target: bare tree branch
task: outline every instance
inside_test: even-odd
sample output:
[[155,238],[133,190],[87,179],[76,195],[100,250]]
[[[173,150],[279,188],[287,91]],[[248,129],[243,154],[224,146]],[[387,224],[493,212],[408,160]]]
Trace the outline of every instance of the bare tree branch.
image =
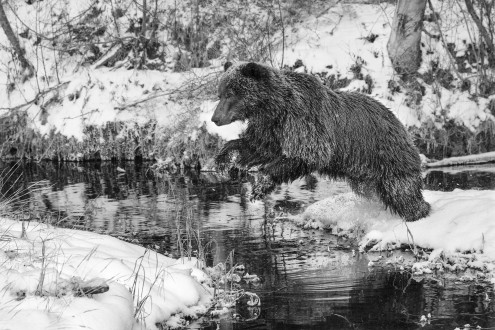
[[21,46],[17,37],[12,29],[5,12],[2,4],[0,1],[0,25],[8,39],[14,50],[20,62],[22,67],[26,73],[26,77],[31,77],[34,73],[34,68],[32,64],[28,60],[25,56],[25,50]]
[[431,0],[428,0],[428,4],[430,8],[430,9],[434,14],[434,20],[437,27],[442,44],[446,51],[449,58],[449,62],[451,66],[453,71],[456,75],[460,82],[461,81],[463,80],[457,68],[456,62],[451,53],[448,49],[446,41],[443,34],[441,30],[440,24],[438,21],[438,19],[433,6]]
[[[491,65],[495,65],[495,46],[493,40],[483,24],[474,7],[472,0],[465,0],[467,10],[476,24],[481,35],[488,48],[489,61]],[[488,13],[488,17],[489,15],[491,13]]]
[[6,111],[10,111],[17,110],[34,103],[38,101],[40,97],[52,91],[62,87],[70,83],[67,81],[54,86],[39,92],[33,99],[27,102],[17,106],[13,107],[0,107],[0,110]]

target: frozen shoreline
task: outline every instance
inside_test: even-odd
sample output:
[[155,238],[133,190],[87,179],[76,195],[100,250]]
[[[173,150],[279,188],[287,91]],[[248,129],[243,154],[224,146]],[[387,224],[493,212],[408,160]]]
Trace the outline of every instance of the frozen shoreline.
[[[0,231],[2,235],[0,241],[0,328],[33,330],[60,327],[67,329],[158,329],[156,325],[161,323],[171,327],[177,327],[185,324],[185,317],[196,317],[206,312],[211,304],[212,292],[207,283],[209,279],[197,266],[197,259],[183,260],[170,258],[109,236],[90,232],[58,228],[35,222],[21,222],[0,218]],[[92,281],[101,289],[107,287],[109,291],[99,294],[82,294],[80,290],[88,281]]]
[[[419,272],[428,272],[437,267],[438,260],[442,258],[454,260],[465,259],[464,266],[460,266],[455,269],[470,267],[482,270],[495,275],[495,211],[495,190],[463,190],[457,189],[451,192],[431,191],[424,191],[425,200],[432,204],[432,213],[426,218],[413,222],[405,222],[397,216],[384,209],[380,203],[363,199],[351,193],[340,194],[315,203],[309,206],[298,221],[302,225],[307,228],[322,228],[329,229],[336,235],[360,238],[360,249],[370,251],[385,251],[399,248],[404,245],[431,250],[428,261],[415,263],[412,268]],[[447,262],[441,267],[450,268]]]

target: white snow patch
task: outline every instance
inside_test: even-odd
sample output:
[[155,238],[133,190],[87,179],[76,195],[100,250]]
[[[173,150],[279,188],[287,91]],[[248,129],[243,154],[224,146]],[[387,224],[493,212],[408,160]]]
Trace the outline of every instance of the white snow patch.
[[339,89],[342,91],[351,92],[360,92],[364,90],[369,87],[368,86],[367,83],[363,80],[353,80],[347,87]]
[[[488,98],[473,99],[468,91],[462,92],[455,88],[451,89],[444,88],[437,83],[430,85],[423,83],[425,94],[419,105],[411,101],[404,91],[391,93],[387,84],[396,76],[387,52],[387,44],[391,30],[390,25],[394,15],[395,6],[390,4],[354,4],[338,3],[329,7],[318,14],[308,16],[300,23],[285,31],[285,46],[282,51],[282,33],[275,33],[274,40],[278,50],[274,54],[274,63],[279,66],[281,62],[293,65],[297,59],[302,60],[308,72],[326,72],[344,78],[355,79],[344,90],[349,91],[362,90],[366,85],[364,80],[356,80],[352,68],[361,63],[361,74],[365,77],[368,73],[374,82],[371,96],[379,100],[393,112],[405,126],[419,126],[428,118],[442,117],[441,111],[445,112],[445,116],[473,130],[484,120],[491,116],[486,111]],[[472,33],[475,29],[472,21],[467,21],[460,11],[459,4],[452,1],[435,1],[432,6],[442,12],[441,29],[448,42],[453,42],[461,52],[466,40],[476,39],[476,34],[469,36],[468,26]],[[423,57],[422,66],[419,71],[424,73],[431,69],[430,65],[432,61],[439,62],[441,67],[449,69],[450,58],[441,41],[435,39],[424,33],[422,37],[422,49]],[[436,23],[426,23],[427,30],[438,35]],[[459,85],[459,80],[455,76],[452,85]],[[462,79],[467,79],[470,74],[466,74]]]
[[[392,94],[388,87],[388,82],[396,77],[386,49],[395,8],[393,4],[352,4],[339,2],[319,7],[320,12],[309,14],[300,21],[286,26],[284,40],[280,31],[272,35],[273,50],[272,63],[276,68],[282,63],[292,65],[299,59],[305,64],[297,71],[322,72],[353,80],[346,90],[359,90],[366,86],[363,80],[356,80],[350,67],[360,63],[362,76],[369,74],[374,83],[371,96],[384,103],[407,126],[420,126],[427,118],[439,123],[438,118],[448,119],[452,118],[473,130],[484,119],[493,118],[487,111],[487,99],[471,100],[468,92],[446,89],[436,84],[424,84],[425,94],[420,104],[412,104],[404,90]],[[61,82],[70,82],[69,86],[60,88],[60,102],[51,103],[46,109],[48,114],[46,121],[42,118],[40,107],[32,103],[28,108],[29,125],[45,135],[54,130],[81,140],[84,136],[84,127],[92,124],[103,125],[107,122],[124,121],[140,124],[155,119],[160,126],[167,127],[191,109],[212,107],[213,102],[200,99],[186,100],[183,96],[205,81],[213,83],[220,72],[221,59],[212,61],[212,66],[179,73],[148,70],[128,70],[124,68],[86,67],[77,64],[82,60],[76,56],[58,58],[54,52],[45,52],[43,63],[39,63],[38,47],[33,47],[31,42],[20,38],[21,43],[25,42],[26,56],[36,67],[38,78],[16,85],[15,90],[8,92],[7,83],[0,87],[0,99],[5,100],[4,107],[16,107],[34,99],[38,91],[50,88]],[[68,10],[71,17],[78,16],[89,4],[88,0],[72,3],[69,7],[63,2],[52,1],[27,5],[22,2],[13,4],[20,21],[9,9],[7,13],[16,32],[25,31],[25,25],[48,35],[52,32],[51,17],[52,9],[57,11]],[[455,42],[458,53],[465,51],[464,40],[477,40],[477,35],[468,35],[468,26],[472,33],[476,31],[471,21],[466,22],[456,2],[434,0],[433,5],[438,12],[442,12],[441,27],[447,42]],[[426,73],[430,68],[430,61],[437,61],[441,67],[448,68],[450,62],[446,51],[441,42],[423,33],[423,64],[419,72]],[[217,127],[210,121],[210,110],[201,112],[200,126],[204,121],[208,130],[228,140],[236,138],[242,129],[242,124],[236,123],[227,126]],[[426,22],[426,29],[436,35],[436,23]],[[9,73],[1,71],[0,80],[9,81]],[[10,54],[5,50],[0,50],[0,57],[10,59]],[[67,99],[75,91],[79,91],[78,99]],[[4,35],[0,34],[0,43],[8,44]],[[118,23],[122,27],[128,24],[125,17]],[[191,19],[183,7],[184,20]],[[452,84],[457,86],[460,82],[455,80]],[[259,10],[255,5],[250,10]],[[179,91],[185,93],[177,97]],[[170,5],[163,3],[165,9]],[[282,39],[285,47],[282,51]],[[45,76],[52,77],[46,81]],[[126,107],[135,103],[139,105]]]
[[243,132],[247,125],[247,123],[237,121],[227,125],[222,126],[218,126],[210,120],[213,114],[218,103],[218,101],[204,101],[201,106],[200,121],[200,125],[205,124],[208,131],[213,134],[218,134],[222,138],[227,141],[239,138],[239,135]]
[[405,222],[398,217],[385,210],[380,203],[363,199],[351,193],[342,194],[318,202],[310,206],[303,215],[303,219],[307,221],[315,220],[321,222],[335,233],[343,235],[364,233],[364,237],[361,242],[361,246],[374,245],[374,250],[386,249],[390,246],[400,246],[400,244],[413,244],[412,238],[408,234],[408,228],[415,244],[424,248],[441,249],[446,253],[481,251],[488,256],[495,256],[495,195],[495,191],[487,190],[455,190],[451,192],[424,191],[424,197],[432,206],[431,216],[414,222]]
[[[197,260],[176,260],[119,240],[109,236],[88,232],[57,228],[34,222],[24,222],[25,236],[21,237],[23,223],[0,218],[0,231],[3,235],[0,244],[0,329],[29,329],[33,330],[58,328],[71,329],[111,329],[120,330],[136,328],[145,329],[157,329],[156,324],[162,322],[177,326],[177,321],[186,316],[195,316],[206,311],[211,299],[211,290],[201,282],[206,280],[206,275],[196,267]],[[99,294],[78,296],[70,289],[74,284],[89,280],[109,284],[109,291]],[[43,274],[44,278],[42,288],[42,295],[36,295]],[[141,301],[143,303],[136,319],[133,314]]]

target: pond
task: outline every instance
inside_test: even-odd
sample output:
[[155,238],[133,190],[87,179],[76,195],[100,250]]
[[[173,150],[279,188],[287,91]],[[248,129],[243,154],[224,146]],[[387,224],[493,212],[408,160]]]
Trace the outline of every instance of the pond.
[[[249,201],[250,180],[229,181],[214,173],[199,173],[153,175],[148,164],[120,163],[57,164],[43,163],[39,164],[2,164],[0,171],[3,182],[0,189],[3,196],[18,196],[11,202],[12,210],[18,218],[41,217],[56,225],[110,234],[151,248],[175,257],[202,254],[210,267],[219,263],[244,265],[246,273],[258,275],[262,282],[255,284],[246,284],[244,289],[257,294],[261,300],[261,307],[252,307],[242,304],[217,320],[206,320],[193,324],[193,328],[214,329],[400,329],[452,329],[469,324],[486,328],[495,326],[493,285],[479,282],[461,282],[455,275],[427,280],[414,280],[409,273],[390,267],[368,267],[368,262],[379,254],[358,254],[355,242],[336,237],[324,231],[299,229],[287,216],[300,214],[311,203],[350,190],[345,183],[312,176],[281,187],[266,200],[253,203]],[[425,189],[450,191],[454,189],[495,189],[495,164],[478,167],[455,168],[425,172]],[[432,314],[427,323],[420,323],[421,315]],[[398,255],[408,255],[403,251],[393,251]]]

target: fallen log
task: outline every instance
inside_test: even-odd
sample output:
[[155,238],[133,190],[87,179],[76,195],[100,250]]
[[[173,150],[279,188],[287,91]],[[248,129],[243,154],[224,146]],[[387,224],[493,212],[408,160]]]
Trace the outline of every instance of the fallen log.
[[424,164],[428,168],[432,168],[449,166],[468,165],[477,164],[481,164],[495,162],[495,150],[494,152],[490,152],[479,154],[447,158],[437,161]]

